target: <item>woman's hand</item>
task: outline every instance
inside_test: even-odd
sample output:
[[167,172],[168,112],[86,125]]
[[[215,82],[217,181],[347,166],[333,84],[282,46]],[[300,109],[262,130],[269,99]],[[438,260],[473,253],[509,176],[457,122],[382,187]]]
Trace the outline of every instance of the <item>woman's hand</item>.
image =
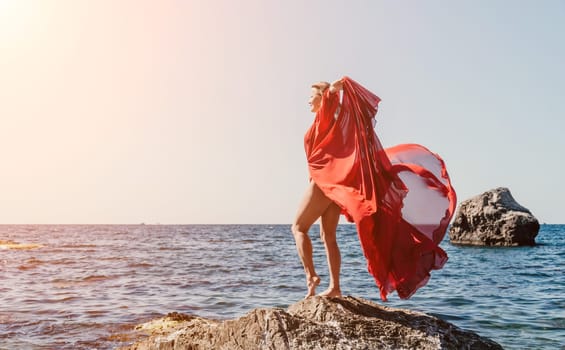
[[333,93],[335,92],[343,89],[343,83],[344,77],[333,82],[330,86],[330,92]]

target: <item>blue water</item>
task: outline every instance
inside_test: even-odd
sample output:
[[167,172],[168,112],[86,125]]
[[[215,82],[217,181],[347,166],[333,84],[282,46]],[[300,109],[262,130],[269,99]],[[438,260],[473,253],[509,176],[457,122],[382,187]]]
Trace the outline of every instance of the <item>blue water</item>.
[[[206,226],[184,225],[0,225],[0,241],[42,244],[40,248],[28,249],[0,248],[0,349],[109,349],[132,342],[134,325],[173,311],[177,311],[221,319],[241,316],[255,307],[285,307],[301,299],[306,292],[302,266],[298,259],[288,225],[220,225]],[[401,300],[394,294],[390,296],[388,306],[413,309],[431,314],[497,341],[506,349],[563,349],[565,342],[565,225],[543,225],[535,247],[511,248],[478,248],[453,246],[446,240],[441,244],[450,257],[443,270],[433,271],[431,280],[409,300]],[[367,271],[353,225],[339,225],[338,238],[342,254],[342,293],[381,302],[372,278]],[[328,281],[326,262],[317,227],[313,227],[314,260],[322,281],[319,291],[324,291]]]

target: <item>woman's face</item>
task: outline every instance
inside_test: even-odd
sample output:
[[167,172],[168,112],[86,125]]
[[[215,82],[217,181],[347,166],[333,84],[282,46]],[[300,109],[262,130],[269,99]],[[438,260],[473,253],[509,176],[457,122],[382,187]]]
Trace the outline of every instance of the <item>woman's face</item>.
[[319,109],[321,105],[322,97],[319,89],[317,88],[312,88],[311,91],[311,95],[309,100],[309,104],[311,107],[311,112],[316,113]]

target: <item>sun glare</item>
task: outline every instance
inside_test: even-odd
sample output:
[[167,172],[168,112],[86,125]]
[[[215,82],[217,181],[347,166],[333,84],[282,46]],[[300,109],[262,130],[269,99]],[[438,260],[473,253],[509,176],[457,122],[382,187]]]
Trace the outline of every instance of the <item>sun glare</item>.
[[0,40],[3,40],[0,44],[11,41],[18,41],[24,39],[30,32],[34,28],[39,12],[40,3],[38,1],[24,0],[0,0]]

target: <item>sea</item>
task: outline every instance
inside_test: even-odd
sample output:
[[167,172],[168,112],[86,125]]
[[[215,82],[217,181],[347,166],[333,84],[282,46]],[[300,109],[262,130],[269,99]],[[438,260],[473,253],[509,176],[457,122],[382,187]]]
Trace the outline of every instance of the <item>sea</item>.
[[[133,330],[136,325],[175,311],[216,319],[237,318],[258,307],[286,307],[302,299],[306,293],[304,272],[298,257],[289,225],[135,225],[0,225],[0,350],[39,349],[111,349],[133,343],[140,336]],[[373,279],[368,273],[354,225],[338,225],[338,237],[342,258],[342,294],[364,298],[384,305],[427,313],[494,340],[507,349],[565,349],[565,225],[542,225],[534,247],[505,248],[467,247],[450,245],[447,235],[441,245],[450,258],[442,270],[432,271],[430,281],[408,300],[400,300],[394,292],[386,303],[381,301]],[[329,282],[325,254],[317,225],[311,229],[316,269],[322,280],[319,291],[323,291]]]

